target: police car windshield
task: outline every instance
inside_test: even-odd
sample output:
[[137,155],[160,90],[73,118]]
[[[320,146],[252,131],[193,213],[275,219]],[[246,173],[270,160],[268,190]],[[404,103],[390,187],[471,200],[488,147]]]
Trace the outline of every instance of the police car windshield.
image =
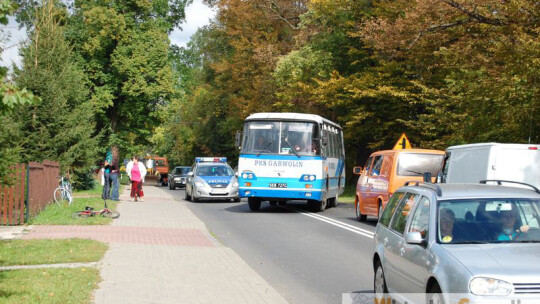
[[233,170],[229,167],[225,165],[215,164],[210,165],[204,164],[202,164],[197,167],[195,174],[197,176],[231,176],[234,174]]
[[244,140],[242,149],[242,153],[252,153],[257,155],[264,154],[320,155],[319,140],[319,132],[318,125],[312,122],[262,121],[251,121],[246,124],[244,131]]

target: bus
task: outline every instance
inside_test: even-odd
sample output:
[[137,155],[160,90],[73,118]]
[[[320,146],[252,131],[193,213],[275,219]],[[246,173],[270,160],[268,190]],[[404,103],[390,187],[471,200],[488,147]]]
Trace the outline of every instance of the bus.
[[310,208],[316,212],[322,212],[328,207],[333,207],[337,205],[339,195],[343,193],[345,182],[345,172],[344,168],[345,156],[342,130],[339,125],[318,115],[294,113],[255,113],[246,118],[243,132],[237,134],[236,145],[240,150],[237,175],[239,182],[239,197],[248,199],[249,208],[253,211],[259,211],[262,201],[268,201],[271,205],[284,204],[290,200],[305,200]]

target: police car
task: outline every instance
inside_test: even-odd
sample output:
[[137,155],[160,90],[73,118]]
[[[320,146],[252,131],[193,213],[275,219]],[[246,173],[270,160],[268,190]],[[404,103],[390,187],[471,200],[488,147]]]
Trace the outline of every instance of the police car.
[[240,201],[238,190],[238,181],[233,170],[227,163],[227,157],[195,157],[195,163],[192,167],[192,171],[187,176],[187,180],[185,192],[185,199],[196,202],[203,199],[224,200],[232,199],[236,202]]

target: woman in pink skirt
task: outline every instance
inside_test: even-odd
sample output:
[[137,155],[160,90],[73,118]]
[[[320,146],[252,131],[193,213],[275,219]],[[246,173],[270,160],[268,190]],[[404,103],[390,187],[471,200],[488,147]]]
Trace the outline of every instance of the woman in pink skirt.
[[143,197],[144,195],[142,188],[142,184],[144,180],[146,173],[146,169],[143,163],[138,161],[138,157],[132,157],[132,160],[128,163],[126,167],[126,171],[131,181],[131,193],[130,195],[133,201],[144,201]]

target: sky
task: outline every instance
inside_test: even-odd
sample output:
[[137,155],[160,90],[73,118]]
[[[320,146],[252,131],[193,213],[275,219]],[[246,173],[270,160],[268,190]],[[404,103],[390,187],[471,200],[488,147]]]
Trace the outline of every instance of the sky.
[[[215,11],[202,3],[202,0],[193,0],[193,3],[186,8],[186,23],[181,24],[182,30],[178,29],[174,30],[169,36],[171,43],[180,46],[185,46],[189,42],[190,38],[196,31],[200,27],[209,24],[211,19],[215,16]],[[2,52],[1,56],[0,65],[9,67],[11,69],[13,63],[20,67],[21,58],[18,54],[18,47],[22,41],[26,40],[26,33],[24,29],[18,29],[18,26],[13,17],[10,17],[8,25],[4,27],[5,32],[9,32],[10,36],[8,40],[2,41],[2,46],[9,47]]]

